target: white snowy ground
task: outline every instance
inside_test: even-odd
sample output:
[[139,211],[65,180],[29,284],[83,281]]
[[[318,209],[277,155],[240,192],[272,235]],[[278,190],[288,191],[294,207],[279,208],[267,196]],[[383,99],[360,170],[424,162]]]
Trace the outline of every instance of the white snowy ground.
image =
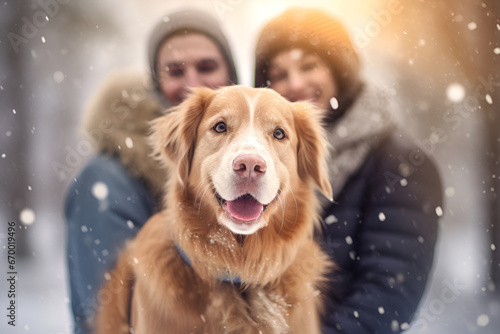
[[66,267],[64,249],[64,227],[60,217],[41,211],[36,211],[37,217],[34,223],[30,227],[31,254],[24,260],[17,258],[16,265],[18,279],[16,283],[16,316],[15,327],[8,325],[7,310],[9,300],[7,294],[8,288],[6,280],[3,275],[7,272],[6,253],[4,248],[5,242],[5,235],[1,235],[0,244],[2,248],[0,262],[0,270],[2,274],[0,284],[0,333],[5,334],[29,333],[40,334],[68,334],[72,333],[67,283]]

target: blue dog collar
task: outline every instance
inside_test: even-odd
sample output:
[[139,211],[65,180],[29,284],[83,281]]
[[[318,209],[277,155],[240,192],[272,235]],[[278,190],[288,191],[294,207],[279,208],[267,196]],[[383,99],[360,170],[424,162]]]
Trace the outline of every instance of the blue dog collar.
[[[242,282],[240,277],[238,276],[230,276],[228,272],[227,274],[221,277],[217,277],[218,281],[228,283],[237,284],[241,284]],[[192,263],[190,259],[187,255],[180,247],[177,243],[174,242],[176,248],[178,252],[184,261],[191,267],[192,267]]]

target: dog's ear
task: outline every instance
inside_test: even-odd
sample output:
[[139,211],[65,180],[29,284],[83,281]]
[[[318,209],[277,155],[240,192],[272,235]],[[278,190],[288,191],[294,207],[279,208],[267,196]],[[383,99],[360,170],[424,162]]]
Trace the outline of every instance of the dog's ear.
[[149,140],[153,148],[154,155],[167,164],[177,169],[178,178],[181,184],[185,185],[189,175],[197,139],[197,131],[206,109],[215,94],[213,90],[201,87],[192,89],[192,93],[179,105],[169,109],[165,115],[158,118],[152,122],[152,133]]
[[295,128],[298,137],[297,156],[298,173],[300,178],[311,178],[320,191],[331,201],[333,201],[333,195],[331,185],[329,181],[327,165],[327,151],[328,144],[325,137],[325,132],[321,123],[323,112],[307,102],[299,102],[293,103],[294,109]]

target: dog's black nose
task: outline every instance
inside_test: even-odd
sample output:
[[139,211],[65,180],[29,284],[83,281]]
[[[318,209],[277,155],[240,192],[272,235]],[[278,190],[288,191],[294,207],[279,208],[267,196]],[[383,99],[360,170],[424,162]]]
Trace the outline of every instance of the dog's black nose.
[[262,176],[266,172],[267,166],[265,160],[257,154],[241,154],[234,159],[233,164],[233,169],[240,177],[245,178],[253,179]]

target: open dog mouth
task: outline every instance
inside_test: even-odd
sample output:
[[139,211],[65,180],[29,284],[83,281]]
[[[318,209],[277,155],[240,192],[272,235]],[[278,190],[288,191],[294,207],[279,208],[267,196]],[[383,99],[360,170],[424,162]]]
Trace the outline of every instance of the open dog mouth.
[[241,222],[248,223],[252,222],[256,220],[260,217],[261,213],[267,210],[268,204],[265,205],[259,202],[250,194],[246,194],[235,199],[236,200],[228,201],[222,198],[219,194],[215,193],[215,196],[221,208],[226,212],[234,219]]

